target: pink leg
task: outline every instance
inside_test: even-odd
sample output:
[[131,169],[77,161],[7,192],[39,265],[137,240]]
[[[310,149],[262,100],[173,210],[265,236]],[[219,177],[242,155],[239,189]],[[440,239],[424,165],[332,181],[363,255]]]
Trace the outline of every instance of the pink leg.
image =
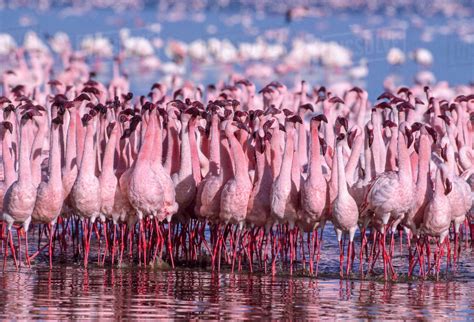
[[52,268],[52,263],[53,251],[52,247],[53,241],[53,237],[54,225],[50,223],[48,224],[49,232],[49,247],[48,252],[49,250],[49,257],[50,271]]
[[105,261],[108,250],[109,245],[108,244],[107,224],[107,222],[104,222],[103,225],[105,240],[104,252],[102,261],[102,265],[106,264],[105,263]]
[[116,244],[116,225],[118,225],[114,223],[113,225],[114,225],[113,235],[112,252],[112,265],[114,265],[115,246]]
[[342,241],[341,239],[339,242],[340,259],[340,277],[343,278],[343,265],[344,257],[344,253]]
[[[323,241],[323,226],[321,229],[321,234],[318,242],[317,243],[317,247],[316,264],[316,271],[315,275],[317,276],[319,271],[319,264],[321,253],[321,249]],[[317,233],[316,236],[317,238]]]
[[169,252],[171,259],[172,268],[174,269],[175,268],[173,254],[173,249],[171,239],[171,231],[172,233],[171,225],[172,225],[170,221],[168,224],[168,242]]
[[346,276],[349,277],[351,270],[352,255],[353,247],[353,241],[349,241],[348,245],[347,260]]
[[290,232],[289,230],[290,244],[290,275],[292,275],[293,271],[293,260],[294,242],[293,230],[291,230]]
[[400,250],[400,254],[402,254],[403,250],[403,230],[400,229],[399,232],[399,236]]
[[18,247],[18,261],[20,268],[22,263],[21,256],[21,248],[22,244],[21,241],[20,228],[15,229],[17,230]]
[[17,269],[19,267],[18,264],[16,256],[15,247],[14,249],[13,239],[11,231],[11,229],[9,229],[8,232],[8,237],[10,245],[10,249],[12,253],[14,261],[14,263]]
[[359,255],[359,271],[362,276],[363,276],[363,251],[367,242],[366,237],[366,229],[367,228],[363,227],[361,233],[361,245]]
[[143,224],[144,219],[141,219],[139,223],[140,227],[140,235],[141,245],[139,245],[139,247],[142,251],[143,255],[143,262],[145,266],[147,265],[146,252],[146,239]]

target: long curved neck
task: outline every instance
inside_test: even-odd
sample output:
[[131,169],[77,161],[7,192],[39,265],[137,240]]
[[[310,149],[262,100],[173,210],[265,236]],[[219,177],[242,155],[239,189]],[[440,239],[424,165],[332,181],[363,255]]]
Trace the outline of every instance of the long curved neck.
[[20,141],[19,146],[20,144],[19,163],[19,175],[18,180],[20,183],[24,183],[31,182],[32,178],[30,158],[31,154],[30,146],[29,141],[29,125],[25,124],[21,126],[20,135]]
[[179,172],[180,176],[186,175],[191,175],[193,171],[192,170],[192,158],[190,145],[189,126],[189,121],[183,121],[180,136],[181,140],[180,151],[180,168]]
[[284,151],[280,169],[279,174],[280,179],[286,180],[288,181],[288,183],[291,178],[291,170],[293,161],[294,147],[295,133],[295,129],[290,127],[287,131],[285,149]]
[[376,166],[376,170],[377,174],[384,172],[385,167],[386,151],[382,136],[380,120],[380,116],[378,114],[374,114],[373,123],[373,130],[374,138],[373,143],[374,151],[373,149],[374,157],[374,162]]
[[311,130],[310,150],[309,171],[309,180],[314,181],[319,180],[322,176],[321,158],[320,153],[320,149],[319,134],[318,125],[312,123]]
[[222,167],[220,173],[220,174],[224,180],[224,182],[226,181],[234,175],[233,165],[233,161],[230,153],[227,139],[225,137],[221,140],[220,144],[222,145],[220,149],[221,153]]
[[390,139],[389,146],[387,152],[386,166],[385,167],[386,171],[395,171],[396,169],[396,156],[397,150],[398,134],[398,130],[394,130],[396,131],[392,131],[392,135]]
[[345,170],[343,153],[342,148],[342,143],[340,143],[336,145],[337,169],[337,176],[338,194],[344,193],[347,194],[348,192],[346,177]]
[[96,163],[95,148],[94,142],[95,128],[94,123],[92,120],[86,127],[86,133],[84,142],[84,146],[82,159],[80,169],[80,173],[95,174],[95,167]]
[[76,121],[75,125],[77,126],[76,131],[76,156],[77,154],[76,162],[79,168],[81,166],[84,148],[85,136],[86,131],[85,128],[82,123],[79,111],[77,111],[75,116],[76,120]]
[[[115,154],[117,142],[118,129],[114,128],[106,144],[102,164],[102,173],[114,174],[114,166]],[[120,125],[114,125],[117,127]]]
[[209,171],[213,174],[216,175],[219,173],[221,165],[221,152],[219,128],[218,129],[219,124],[219,120],[217,114],[213,114],[212,116],[210,132],[211,147],[210,148],[210,167]]
[[353,145],[350,156],[346,165],[345,170],[346,176],[350,185],[354,182],[354,176],[357,165],[359,163],[360,155],[362,150],[363,144],[363,136],[358,134]]
[[[159,144],[159,147],[153,143],[158,140],[161,143],[161,133],[159,134],[159,138],[156,138],[155,132],[157,132],[156,127],[156,122],[157,122],[155,114],[151,114],[141,146],[137,158],[137,165],[140,165],[147,161],[151,160],[153,150],[155,145],[157,149],[161,150],[161,144]],[[161,151],[157,151],[158,157],[156,154],[155,157],[161,162]]]
[[[297,147],[298,159],[302,166],[303,165],[307,163],[307,135],[304,123],[299,125],[298,130],[298,149]],[[302,101],[307,99],[305,99],[307,94],[306,93],[302,94]],[[303,120],[304,118],[304,112],[303,112],[299,114]]]
[[438,169],[436,175],[435,187],[434,192],[434,196],[441,197],[439,196],[444,196],[445,190],[441,175],[442,171],[441,169]]
[[399,170],[399,174],[403,181],[408,182],[411,184],[412,180],[411,165],[409,153],[407,147],[403,133],[399,133],[398,138],[398,148]]
[[235,179],[242,179],[249,178],[248,173],[248,163],[242,147],[236,137],[234,133],[225,133],[230,143],[230,147],[231,149],[234,162],[235,170]]
[[364,148],[365,166],[364,171],[365,169],[365,175],[364,182],[368,182],[372,179],[375,174],[375,166],[373,160],[372,152],[366,139],[364,143],[365,147]]
[[157,167],[162,166],[163,148],[163,132],[161,120],[154,115],[152,115],[152,117],[149,122],[148,127],[150,126],[152,121],[155,125],[154,132],[154,137],[153,146],[154,152],[150,151],[151,157],[153,161],[154,166]]
[[99,171],[102,171],[102,167],[101,158],[104,153],[105,153],[106,145],[106,118],[99,114],[99,127],[97,135],[97,144],[96,151],[97,169],[99,169]]
[[62,155],[59,141],[60,131],[61,127],[53,124],[52,126],[50,142],[49,168],[50,177],[49,178],[49,183],[56,185],[61,185],[61,155]]
[[429,139],[426,135],[421,135],[420,138],[419,154],[418,163],[418,170],[417,175],[416,186],[418,191],[425,191],[427,188],[427,182],[428,178],[429,168],[431,153],[431,147]]
[[201,182],[201,172],[199,160],[199,154],[197,142],[195,133],[196,129],[195,120],[191,120],[189,123],[188,135],[189,137],[189,143],[191,158],[192,170],[193,176],[197,184]]
[[7,186],[10,186],[16,179],[16,175],[13,155],[10,149],[12,141],[10,132],[6,131],[5,132],[2,143],[2,157],[4,173],[4,180]]
[[76,158],[77,151],[76,144],[76,111],[73,111],[70,115],[69,125],[68,127],[67,136],[66,157],[65,164],[65,168],[69,171],[73,169],[76,164],[75,162],[74,164],[74,158]]
[[261,182],[265,172],[266,164],[266,159],[265,152],[261,151],[262,147],[262,143],[260,139],[257,139],[255,152],[256,166],[256,178],[255,182],[257,183]]
[[273,132],[273,135],[271,140],[272,160],[272,169],[273,177],[275,178],[279,175],[281,167],[282,162],[281,143],[281,135],[282,135],[279,128],[275,128]]
[[34,139],[31,154],[32,160],[31,162],[33,181],[37,186],[41,181],[41,170],[42,154],[42,150],[46,135],[48,130],[47,124],[48,123],[44,122],[39,125],[38,131]]
[[[176,169],[175,168],[176,161],[178,158],[178,149],[177,130],[176,125],[174,120],[170,119],[168,122],[167,131],[167,148],[166,159],[164,165],[164,167],[168,173],[174,173]],[[183,144],[183,142],[180,143]]]

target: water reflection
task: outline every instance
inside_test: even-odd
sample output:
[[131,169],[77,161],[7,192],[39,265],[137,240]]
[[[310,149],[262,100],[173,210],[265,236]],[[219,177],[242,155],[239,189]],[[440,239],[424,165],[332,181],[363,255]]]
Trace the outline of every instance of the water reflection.
[[411,283],[384,283],[369,281],[277,277],[245,274],[215,274],[204,271],[179,270],[173,271],[154,271],[142,269],[106,269],[96,268],[87,270],[73,266],[61,266],[51,271],[40,268],[27,269],[23,267],[19,272],[8,270],[0,274],[0,318],[33,319],[85,318],[89,319],[118,318],[203,318],[244,319],[267,318],[277,319],[352,318],[385,318],[408,319],[418,318],[431,319],[437,318],[464,319],[471,317],[474,312],[473,299],[474,282],[457,280],[445,282],[419,281]]

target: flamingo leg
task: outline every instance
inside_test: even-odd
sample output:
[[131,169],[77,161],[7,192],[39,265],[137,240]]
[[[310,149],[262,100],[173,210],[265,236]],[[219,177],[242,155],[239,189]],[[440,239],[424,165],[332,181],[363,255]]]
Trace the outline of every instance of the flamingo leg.
[[348,278],[351,271],[352,254],[353,248],[353,241],[349,241],[348,245],[347,260],[346,266],[347,264],[346,271],[346,275]]
[[344,275],[343,273],[343,269],[344,253],[343,244],[342,240],[343,239],[339,240],[339,244],[340,258],[340,276],[342,279]]
[[52,264],[53,252],[52,245],[53,241],[53,237],[54,225],[50,223],[49,222],[48,227],[50,232],[49,233],[49,246],[48,244],[49,259],[50,271],[52,268]]
[[18,264],[17,260],[14,246],[13,241],[12,232],[11,234],[11,229],[8,229],[8,238],[10,246],[10,250],[11,250],[14,261],[15,266],[18,270]]

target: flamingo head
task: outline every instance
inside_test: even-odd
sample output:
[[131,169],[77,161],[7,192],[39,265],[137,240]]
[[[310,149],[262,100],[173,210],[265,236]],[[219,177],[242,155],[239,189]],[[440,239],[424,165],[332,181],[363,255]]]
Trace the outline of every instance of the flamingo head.
[[340,133],[339,135],[338,133],[337,139],[336,137],[337,142],[340,142],[345,139],[345,135],[344,133]]
[[348,131],[348,119],[346,117],[342,117],[342,116],[337,118],[337,122],[344,128],[347,133]]
[[449,126],[451,123],[450,118],[446,115],[445,114],[437,116],[444,121],[445,121],[445,123]]
[[59,115],[53,119],[52,122],[54,125],[58,126],[63,124],[63,117]]
[[312,104],[310,103],[305,103],[307,104],[300,105],[299,108],[301,110],[311,110],[309,111],[314,112],[314,109]]
[[2,125],[4,129],[9,131],[11,134],[13,131],[13,126],[11,122],[5,121],[1,123],[3,124]]

